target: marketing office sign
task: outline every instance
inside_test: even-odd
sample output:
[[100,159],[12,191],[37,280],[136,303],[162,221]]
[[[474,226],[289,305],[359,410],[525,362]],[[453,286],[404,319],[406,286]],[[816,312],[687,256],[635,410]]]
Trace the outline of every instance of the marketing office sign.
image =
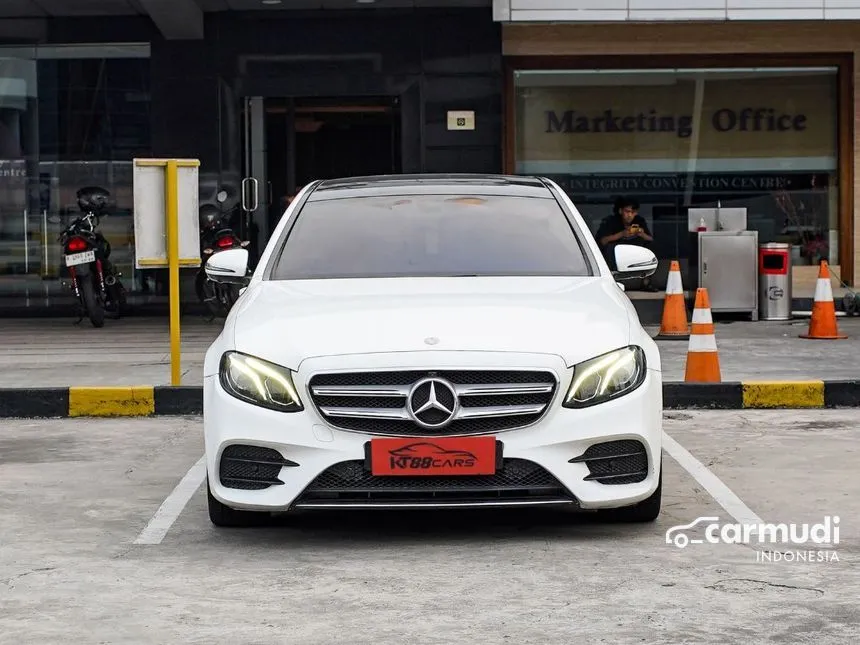
[[636,84],[637,74],[630,74],[630,84],[562,84],[563,74],[543,85],[531,84],[517,89],[516,152],[518,172],[541,172],[559,174],[685,172],[694,167],[696,172],[826,172],[836,169],[838,144],[837,133],[837,76],[824,73],[712,77],[706,71],[697,87],[696,79],[668,75],[664,83]]
[[[654,109],[633,114],[618,114],[611,108],[595,114],[568,109],[562,112],[554,109],[546,109],[546,133],[640,133],[663,134],[668,133],[683,139],[689,138],[694,132],[695,117],[690,114],[660,114]],[[707,128],[720,133],[739,131],[755,133],[770,132],[804,132],[807,127],[808,115],[784,113],[773,107],[744,107],[738,110],[730,107],[721,107],[699,117]]]

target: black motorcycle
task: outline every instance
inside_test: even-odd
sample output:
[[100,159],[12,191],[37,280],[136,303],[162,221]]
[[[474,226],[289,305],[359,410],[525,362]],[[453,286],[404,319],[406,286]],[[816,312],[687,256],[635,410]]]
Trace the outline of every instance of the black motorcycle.
[[77,201],[83,215],[76,218],[59,236],[71,282],[71,287],[77,296],[79,305],[79,317],[75,324],[88,317],[94,327],[103,327],[106,313],[118,319],[126,303],[126,292],[113,265],[110,261],[111,247],[107,239],[97,230],[101,217],[106,215],[110,195],[108,191],[94,186],[77,190]]
[[219,252],[235,248],[246,248],[251,242],[241,240],[230,225],[229,216],[216,206],[208,204],[200,208],[201,250],[203,261],[195,279],[195,288],[199,300],[206,305],[210,315],[210,321],[217,317],[226,317],[240,295],[238,286],[230,284],[220,284],[210,280],[205,271],[205,264],[211,257]]

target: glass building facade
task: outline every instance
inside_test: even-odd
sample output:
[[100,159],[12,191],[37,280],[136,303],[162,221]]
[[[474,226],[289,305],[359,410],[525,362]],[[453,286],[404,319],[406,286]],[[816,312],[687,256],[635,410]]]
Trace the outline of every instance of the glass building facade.
[[515,170],[519,173],[549,175],[567,190],[595,232],[618,196],[635,197],[654,236],[654,249],[661,260],[689,259],[694,238],[689,234],[687,209],[698,207],[747,208],[747,229],[758,231],[760,242],[789,242],[793,248],[793,265],[817,265],[821,259],[839,265],[839,70],[835,67],[773,67],[514,70],[515,102]]
[[132,290],[141,290],[143,275],[134,269],[132,159],[151,155],[150,72],[150,44],[128,44],[108,45],[70,45],[23,47],[0,47],[0,308],[69,301],[71,295],[61,282],[67,276],[57,236],[78,213],[75,192],[86,185],[106,188],[112,195],[112,213],[102,221],[101,229],[112,244],[112,258]]
[[[101,222],[133,304],[166,311],[166,270],[136,270],[133,207],[133,158],[198,158],[201,209],[221,208],[250,245],[252,260],[262,249],[291,195],[312,177],[370,172],[499,172],[550,175],[570,194],[595,232],[617,196],[635,197],[655,237],[655,251],[662,260],[692,260],[694,237],[688,234],[689,207],[743,207],[760,240],[790,242],[796,267],[826,259],[845,281],[852,282],[857,192],[854,187],[855,143],[851,106],[859,106],[850,63],[842,63],[849,38],[837,30],[812,44],[774,34],[764,49],[814,48],[824,52],[763,57],[696,54],[711,32],[681,25],[670,49],[691,51],[651,57],[634,54],[635,41],[614,45],[625,54],[607,55],[605,33],[596,27],[568,33],[565,26],[539,26],[507,33],[487,9],[442,8],[397,12],[230,11],[205,13],[205,37],[197,40],[167,40],[147,16],[43,19],[42,30],[11,39],[10,22],[0,43],[0,315],[73,304],[56,236],[78,211],[74,193],[85,185],[106,187],[113,199],[111,214]],[[450,129],[449,112],[474,112],[475,129]],[[182,269],[183,303],[194,304],[194,270]],[[253,199],[243,199],[242,189],[252,178],[260,189]]]
[[[199,160],[199,199],[201,211],[219,208],[249,246],[253,265],[293,193],[312,178],[383,172],[498,172],[501,168],[503,78],[500,28],[489,9],[441,8],[394,12],[230,11],[206,13],[203,39],[166,39],[149,17],[45,18],[29,44],[10,42],[11,20],[0,43],[0,315],[30,315],[40,308],[66,316],[74,302],[56,237],[78,212],[75,194],[81,187],[100,186],[112,194],[111,212],[101,223],[135,311],[167,313],[167,270],[136,270],[132,163],[135,158],[186,158]],[[195,269],[181,269],[181,297],[184,311],[196,309]],[[473,111],[478,127],[469,131],[450,131],[448,111]],[[251,197],[241,187],[258,187]]]

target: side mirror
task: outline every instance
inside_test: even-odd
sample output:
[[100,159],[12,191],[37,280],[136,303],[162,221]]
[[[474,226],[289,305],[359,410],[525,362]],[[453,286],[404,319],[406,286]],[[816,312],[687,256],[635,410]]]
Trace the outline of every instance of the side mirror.
[[212,255],[205,264],[205,271],[208,278],[214,282],[221,283],[247,285],[250,281],[248,274],[248,251],[243,248],[235,248],[219,252]]
[[655,273],[659,263],[653,252],[641,246],[620,244],[615,247],[615,255],[617,270],[612,273],[616,280],[628,280],[648,277]]

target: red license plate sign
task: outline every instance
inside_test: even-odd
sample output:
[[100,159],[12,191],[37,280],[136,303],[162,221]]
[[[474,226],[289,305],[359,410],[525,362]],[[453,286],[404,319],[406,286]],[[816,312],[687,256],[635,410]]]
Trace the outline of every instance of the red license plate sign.
[[421,438],[410,437],[406,438],[381,438],[371,440],[371,470],[373,475],[416,476],[489,475],[496,473],[496,441],[494,437],[461,437]]

